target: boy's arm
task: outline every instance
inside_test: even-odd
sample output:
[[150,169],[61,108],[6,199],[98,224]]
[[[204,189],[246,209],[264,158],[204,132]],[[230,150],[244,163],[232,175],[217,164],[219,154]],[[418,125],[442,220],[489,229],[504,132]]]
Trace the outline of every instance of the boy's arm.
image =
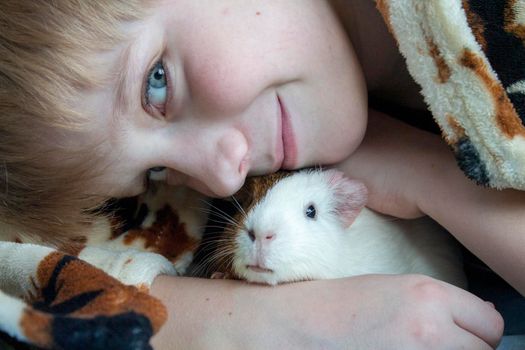
[[523,294],[525,294],[525,275],[521,272],[525,262],[525,193],[517,190],[498,190],[481,187],[465,177],[456,164],[453,154],[443,140],[438,136],[409,126],[376,111],[369,111],[370,118],[368,130],[362,145],[350,158],[339,165],[348,175],[363,180],[369,188],[370,194],[369,206],[378,211],[395,216],[409,218],[426,214],[432,217],[448,230],[463,244]]
[[215,280],[159,276],[152,285],[151,294],[159,298],[168,309],[168,321],[152,340],[155,349],[309,349],[332,348],[385,350],[390,349],[418,349],[425,350],[453,348],[478,349],[491,349],[496,347],[503,329],[503,320],[491,305],[463,290],[425,276],[409,275],[367,275],[343,279],[327,280],[293,283],[271,287],[230,280]]

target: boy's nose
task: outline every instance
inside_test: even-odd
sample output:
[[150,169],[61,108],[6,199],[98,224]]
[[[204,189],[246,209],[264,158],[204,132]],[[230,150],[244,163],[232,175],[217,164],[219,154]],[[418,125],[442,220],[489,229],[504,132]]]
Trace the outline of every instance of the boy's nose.
[[219,130],[202,130],[184,149],[186,153],[183,158],[183,166],[179,167],[179,171],[168,172],[168,182],[175,183],[182,183],[208,195],[219,197],[226,197],[232,195],[243,185],[250,166],[248,156],[248,142],[243,133],[237,129]]

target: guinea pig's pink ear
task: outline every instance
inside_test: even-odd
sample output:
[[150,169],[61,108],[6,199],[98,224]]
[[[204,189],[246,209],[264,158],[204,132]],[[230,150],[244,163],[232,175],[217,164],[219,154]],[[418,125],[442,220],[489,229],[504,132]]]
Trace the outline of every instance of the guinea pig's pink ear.
[[333,189],[335,196],[336,207],[335,209],[340,216],[342,223],[347,227],[351,225],[367,202],[368,197],[368,193],[367,189],[363,183],[357,180],[351,179],[346,177],[343,172],[334,169],[324,171],[327,178],[329,186]]

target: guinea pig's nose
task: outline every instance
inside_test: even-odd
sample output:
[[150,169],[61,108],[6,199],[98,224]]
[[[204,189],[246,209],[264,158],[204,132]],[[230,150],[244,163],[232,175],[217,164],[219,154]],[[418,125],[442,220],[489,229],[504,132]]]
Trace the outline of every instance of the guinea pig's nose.
[[274,239],[275,238],[275,234],[273,232],[269,232],[264,235],[265,240],[270,241]]
[[270,241],[275,239],[275,233],[270,231],[271,232],[266,232],[262,234],[258,234],[260,233],[253,231],[255,230],[248,230],[247,233],[249,237],[252,242],[256,241],[258,239],[261,241]]

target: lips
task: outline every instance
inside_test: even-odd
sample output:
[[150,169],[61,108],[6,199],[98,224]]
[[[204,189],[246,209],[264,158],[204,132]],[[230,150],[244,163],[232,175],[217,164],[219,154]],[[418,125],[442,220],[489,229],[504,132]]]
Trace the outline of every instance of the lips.
[[297,148],[295,140],[295,135],[292,126],[289,113],[284,102],[280,96],[277,96],[280,109],[281,113],[281,120],[282,126],[281,130],[282,136],[282,143],[284,155],[282,165],[281,163],[281,168],[290,170],[295,168],[296,161],[297,157]]

